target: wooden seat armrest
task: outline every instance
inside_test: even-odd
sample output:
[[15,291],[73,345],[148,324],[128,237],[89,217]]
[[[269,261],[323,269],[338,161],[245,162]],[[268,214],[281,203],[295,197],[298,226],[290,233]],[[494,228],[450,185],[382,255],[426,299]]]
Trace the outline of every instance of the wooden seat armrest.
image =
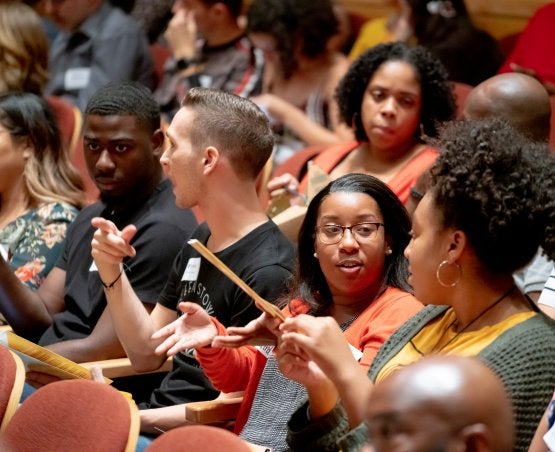
[[161,367],[155,370],[146,372],[137,372],[133,369],[129,358],[117,358],[111,359],[81,363],[81,365],[89,369],[92,367],[101,367],[104,377],[112,379],[122,377],[141,375],[151,373],[168,372],[172,367],[172,358],[168,358]]
[[208,401],[192,402],[185,404],[185,416],[187,421],[199,424],[211,424],[224,422],[234,420],[236,416],[243,399],[240,395],[239,397],[223,397]]

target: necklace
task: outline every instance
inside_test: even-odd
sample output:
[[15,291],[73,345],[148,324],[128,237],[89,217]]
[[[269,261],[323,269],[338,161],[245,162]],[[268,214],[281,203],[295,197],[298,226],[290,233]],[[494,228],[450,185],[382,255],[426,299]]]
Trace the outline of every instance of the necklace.
[[[437,346],[441,341],[446,332],[450,330],[457,321],[457,317],[452,321],[439,338],[436,344],[429,353],[431,354],[438,353],[445,349],[449,345],[453,342],[464,332],[472,325],[481,318],[488,312],[505,299],[516,289],[516,285],[513,285],[497,299],[482,311],[451,338],[447,343],[442,346],[438,348]],[[414,343],[412,339],[409,342],[416,352],[422,356],[424,356],[424,354]]]

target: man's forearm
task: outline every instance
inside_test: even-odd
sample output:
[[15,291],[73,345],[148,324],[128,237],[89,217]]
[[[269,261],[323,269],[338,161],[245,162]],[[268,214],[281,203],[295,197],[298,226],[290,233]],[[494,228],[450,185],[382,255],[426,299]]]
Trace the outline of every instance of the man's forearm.
[[160,434],[166,431],[186,424],[185,413],[185,405],[181,404],[166,407],[143,410],[140,411],[141,425],[141,433]]
[[47,346],[48,349],[77,363],[103,360],[126,357],[125,352],[119,343],[113,344],[95,344],[91,341],[87,341],[87,337],[82,339],[66,340]]

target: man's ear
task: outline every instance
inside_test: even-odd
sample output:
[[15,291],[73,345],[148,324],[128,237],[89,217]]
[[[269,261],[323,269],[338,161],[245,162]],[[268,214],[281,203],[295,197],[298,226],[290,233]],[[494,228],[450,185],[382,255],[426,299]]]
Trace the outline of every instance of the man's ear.
[[164,151],[165,145],[165,134],[161,129],[157,129],[151,137],[151,141],[153,149],[153,153],[156,158],[160,159]]
[[492,433],[486,425],[482,423],[477,423],[475,424],[469,425],[463,428],[458,432],[457,436],[463,444],[465,444],[467,452],[493,452],[493,442]]
[[203,170],[206,175],[212,172],[216,166],[220,158],[220,154],[218,149],[213,146],[209,146],[205,148],[203,156]]

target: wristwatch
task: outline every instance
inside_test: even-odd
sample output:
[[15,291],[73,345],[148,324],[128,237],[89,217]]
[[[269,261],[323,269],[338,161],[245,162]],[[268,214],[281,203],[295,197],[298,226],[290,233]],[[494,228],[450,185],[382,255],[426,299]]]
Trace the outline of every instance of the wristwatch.
[[198,60],[194,58],[181,58],[177,60],[176,61],[176,68],[179,70],[183,70],[187,69],[190,65],[198,63]]

